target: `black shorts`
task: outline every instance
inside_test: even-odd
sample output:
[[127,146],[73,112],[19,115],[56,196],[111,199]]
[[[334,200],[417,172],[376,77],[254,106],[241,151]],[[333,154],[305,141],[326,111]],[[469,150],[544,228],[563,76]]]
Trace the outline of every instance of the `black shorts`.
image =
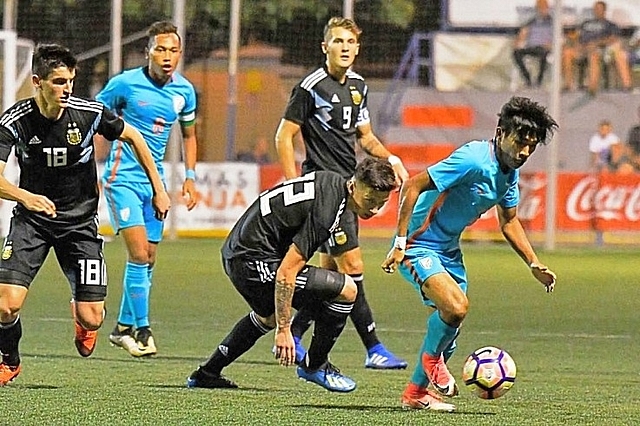
[[[268,317],[275,313],[275,277],[279,263],[267,263],[260,261],[249,261],[242,259],[236,259],[228,260],[223,258],[223,266],[233,285],[257,314],[262,317]],[[292,306],[297,310],[306,305],[319,305],[324,301],[335,299],[343,290],[345,283],[345,275],[337,272],[307,265],[297,276]]]
[[359,230],[359,220],[357,214],[350,210],[346,210],[342,215],[338,226],[327,241],[317,250],[322,253],[327,253],[333,256],[337,256],[353,249],[359,246],[358,234]]
[[37,273],[43,264],[51,248],[54,249],[58,262],[71,287],[74,300],[91,302],[104,300],[107,292],[106,266],[104,261],[103,250],[104,241],[98,232],[97,218],[73,225],[68,224],[56,226],[39,224],[37,220],[23,213],[14,211],[14,215],[11,219],[9,232],[4,242],[0,258],[0,283],[16,284],[29,288]]

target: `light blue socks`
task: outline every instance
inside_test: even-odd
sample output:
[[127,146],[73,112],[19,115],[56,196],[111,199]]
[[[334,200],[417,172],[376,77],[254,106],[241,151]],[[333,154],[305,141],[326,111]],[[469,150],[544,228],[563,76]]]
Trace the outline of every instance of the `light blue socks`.
[[136,264],[131,262],[127,262],[125,268],[122,300],[118,319],[118,323],[125,325],[133,325],[137,328],[145,327],[149,327],[149,298],[150,282],[149,277],[151,274],[147,264]]

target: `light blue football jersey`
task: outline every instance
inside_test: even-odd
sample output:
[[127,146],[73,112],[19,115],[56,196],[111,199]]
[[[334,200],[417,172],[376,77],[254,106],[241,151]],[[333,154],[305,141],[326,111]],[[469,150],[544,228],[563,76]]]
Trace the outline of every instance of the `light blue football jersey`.
[[[193,85],[184,77],[175,71],[167,84],[160,86],[152,80],[145,66],[125,71],[111,79],[95,98],[114,111],[142,134],[151,152],[159,172],[164,180],[164,170],[162,166],[171,128],[178,119],[183,124],[195,121],[196,97]],[[137,160],[133,150],[129,144],[114,140],[106,165],[103,178],[110,182],[148,182],[148,178]]]
[[440,251],[447,251],[459,248],[459,239],[464,229],[473,223],[485,212],[497,204],[506,208],[515,207],[519,203],[518,170],[511,170],[505,174],[501,170],[495,152],[495,145],[493,141],[471,141],[454,151],[449,157],[427,169],[438,190],[422,192],[416,204],[409,225],[407,250],[425,248]]

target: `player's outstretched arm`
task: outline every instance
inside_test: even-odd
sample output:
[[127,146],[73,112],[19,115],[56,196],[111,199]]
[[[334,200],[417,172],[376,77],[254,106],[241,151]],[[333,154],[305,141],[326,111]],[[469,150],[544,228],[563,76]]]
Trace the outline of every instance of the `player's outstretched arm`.
[[123,131],[119,138],[123,141],[129,143],[132,147],[141,165],[148,177],[152,186],[154,194],[153,199],[154,208],[156,212],[156,217],[161,220],[165,218],[171,205],[170,199],[166,191],[163,183],[150,151],[140,132],[129,124],[125,123]]
[[529,267],[534,277],[545,286],[547,292],[553,292],[556,281],[556,274],[540,262],[527,237],[523,227],[517,216],[517,207],[508,208],[504,208],[498,205],[497,209],[502,233],[507,241],[514,250],[526,263]]
[[295,159],[294,138],[300,130],[300,125],[286,119],[282,119],[276,132],[275,141],[278,157],[285,179],[291,179],[297,177],[298,173],[296,168]]
[[32,193],[17,186],[12,183],[4,177],[4,171],[6,166],[6,162],[0,160],[0,198],[11,201],[15,201],[21,204],[30,211],[41,212],[53,218],[57,217],[55,204],[45,196]]

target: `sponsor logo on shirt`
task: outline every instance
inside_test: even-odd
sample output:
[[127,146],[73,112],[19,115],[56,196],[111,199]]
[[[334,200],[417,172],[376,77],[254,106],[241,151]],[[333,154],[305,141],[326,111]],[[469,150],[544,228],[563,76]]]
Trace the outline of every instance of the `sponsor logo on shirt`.
[[339,103],[341,102],[340,99],[337,94],[333,94],[332,99],[331,97],[331,102],[334,103]]
[[33,145],[43,143],[37,135],[35,135],[29,140],[28,144],[31,145]]

